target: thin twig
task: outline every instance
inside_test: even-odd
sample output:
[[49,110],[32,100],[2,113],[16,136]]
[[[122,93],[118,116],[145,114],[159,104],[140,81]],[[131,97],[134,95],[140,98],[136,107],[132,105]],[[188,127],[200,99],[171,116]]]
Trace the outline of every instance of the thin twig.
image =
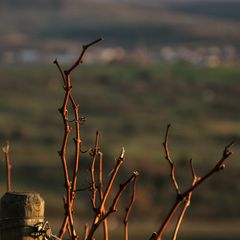
[[182,194],[182,198],[183,197],[187,196],[189,192],[191,192],[197,187],[205,181],[214,174],[225,168],[225,164],[224,163],[233,153],[230,149],[234,144],[234,142],[232,142],[226,146],[223,151],[221,159],[217,162],[217,163],[207,174],[202,177],[198,177],[198,178],[194,185],[192,186]]
[[96,213],[91,226],[90,229],[89,235],[87,239],[90,240],[92,240],[94,233],[99,225],[100,220],[101,222],[105,220],[106,218],[101,217],[104,215],[104,216],[106,215],[105,210],[105,203],[107,199],[113,185],[113,183],[119,170],[121,165],[122,165],[124,158],[125,151],[123,147],[122,150],[114,168],[114,169],[112,172],[110,179],[108,183],[105,191],[102,197],[102,202],[101,200],[100,205],[97,212]]
[[[76,232],[74,228],[72,210],[72,195],[71,186],[71,182],[69,178],[69,172],[67,164],[67,155],[66,157],[67,151],[67,144],[69,139],[69,135],[71,130],[71,128],[68,121],[68,111],[67,107],[69,100],[70,96],[71,84],[71,80],[68,76],[68,78],[66,78],[66,83],[65,94],[63,104],[61,109],[59,110],[62,116],[63,121],[64,125],[64,134],[62,146],[61,151],[60,149],[59,154],[61,158],[64,172],[65,185],[67,194],[66,195],[66,205],[65,209],[66,213],[64,214],[68,216],[69,217],[64,216],[64,221],[62,225],[62,227],[66,226],[66,221],[67,223],[67,220],[70,225],[71,229],[71,234],[74,240],[75,239],[77,238]],[[61,228],[59,234],[64,235],[66,228]]]
[[[99,151],[98,153],[99,157],[99,178],[98,182],[99,188],[98,186],[99,199],[100,203],[103,199],[103,153]],[[109,239],[108,228],[108,221],[106,218],[103,222],[103,226],[104,240],[108,240]],[[103,209],[103,214],[105,214],[105,206]]]
[[[126,209],[124,220],[124,230],[125,240],[128,240],[129,238],[129,216],[132,209],[134,203],[136,199],[136,178],[134,178],[132,186],[132,194],[130,202],[127,208]],[[138,176],[138,173],[137,174]]]
[[61,226],[58,236],[61,240],[63,238],[64,234],[66,231],[67,228],[70,238],[71,236],[71,231],[69,227],[68,220],[67,202],[66,197],[63,197],[63,202],[65,213],[64,219]]
[[[121,165],[122,165],[122,164],[124,160],[125,150],[122,146],[122,150],[116,164],[114,169],[112,173],[106,189],[104,193],[102,202],[101,203],[99,208],[99,212],[100,214],[102,213],[104,209],[105,203],[107,199],[111,189],[114,181],[119,170]],[[95,220],[98,218],[97,216]]]
[[11,170],[10,155],[10,147],[8,143],[7,142],[6,146],[3,147],[2,150],[3,151],[6,164],[7,181],[7,191],[10,192],[11,190]]
[[134,181],[139,174],[136,170],[127,181],[126,181],[122,184],[120,184],[119,190],[114,199],[112,203],[112,204],[109,209],[106,213],[102,218],[103,221],[106,218],[112,213],[117,211],[117,206],[121,196],[126,188],[130,182]]
[[91,193],[91,200],[92,206],[94,213],[96,210],[96,192],[97,192],[95,176],[95,164],[99,149],[99,134],[97,130],[96,134],[95,143],[94,149],[92,149],[92,156],[91,165],[89,171],[90,169],[91,181],[91,185],[90,189]]
[[64,88],[66,86],[66,82],[64,73],[57,59],[55,59],[53,63],[56,65],[61,75],[64,85]]
[[[178,233],[180,228],[180,226],[185,215],[187,209],[190,205],[192,194],[192,192],[190,192],[187,197],[186,196],[185,202],[180,215],[179,215],[175,228],[172,240],[176,240],[177,238]],[[192,175],[192,187],[195,184],[198,179],[197,175],[196,174],[195,170],[193,166],[192,160],[191,158],[190,163]]]
[[168,162],[169,162],[171,169],[171,177],[174,187],[176,191],[177,195],[180,195],[180,191],[179,188],[175,175],[175,168],[174,163],[171,158],[170,153],[168,146],[168,140],[169,130],[171,126],[169,123],[167,126],[165,137],[163,144],[166,156],[165,157]]
[[75,157],[73,175],[72,179],[71,194],[72,201],[73,201],[75,197],[75,193],[77,182],[77,176],[79,169],[79,161],[80,157],[81,141],[80,129],[79,112],[79,105],[75,103],[74,99],[73,98],[71,94],[70,96],[70,100],[72,104],[74,110],[75,118],[75,136],[74,140],[75,144]]
[[85,226],[84,236],[84,240],[86,240],[89,233],[89,228],[87,224]]
[[103,38],[100,38],[86,45],[83,45],[82,47],[82,51],[79,57],[75,63],[67,70],[66,69],[65,74],[70,74],[81,62],[82,64],[82,60],[85,53],[88,48],[97,43],[103,40]]

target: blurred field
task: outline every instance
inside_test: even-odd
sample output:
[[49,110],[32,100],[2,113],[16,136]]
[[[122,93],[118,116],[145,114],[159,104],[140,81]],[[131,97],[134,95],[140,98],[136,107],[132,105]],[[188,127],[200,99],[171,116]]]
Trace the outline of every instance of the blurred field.
[[[163,140],[165,129],[168,123],[172,124],[170,135],[170,148],[173,157],[177,164],[177,175],[182,186],[188,186],[191,177],[188,164],[188,160],[192,157],[200,175],[206,171],[220,158],[224,146],[232,140],[239,140],[240,134],[240,125],[239,102],[240,86],[239,82],[240,70],[236,67],[221,66],[216,68],[197,67],[181,64],[173,65],[155,64],[151,65],[143,64],[119,64],[105,65],[82,65],[73,75],[73,91],[79,101],[81,115],[87,117],[87,121],[82,127],[83,146],[86,148],[93,145],[95,131],[99,129],[101,136],[101,148],[105,155],[106,172],[110,171],[122,146],[126,148],[127,159],[124,168],[121,173],[122,177],[134,169],[138,169],[141,174],[138,190],[138,199],[132,219],[152,220],[154,226],[164,215],[174,199],[174,193],[168,177],[168,166],[164,159],[164,154],[161,144]],[[63,131],[61,118],[57,110],[61,106],[63,96],[62,83],[59,74],[54,65],[50,66],[22,65],[0,66],[0,86],[2,90],[0,105],[1,110],[0,127],[1,145],[9,139],[12,149],[11,157],[13,166],[13,185],[15,190],[39,191],[47,201],[47,217],[55,220],[63,215],[61,197],[63,193],[63,178],[60,160],[57,153],[60,147]],[[228,162],[226,170],[210,180],[206,186],[201,188],[195,193],[192,204],[192,208],[187,216],[187,221],[202,221],[213,222],[217,219],[227,224],[226,229],[231,229],[230,225],[239,222],[239,161],[239,147],[235,146],[234,154]],[[87,169],[89,159],[83,155],[79,181],[80,188],[88,184],[89,177]],[[87,215],[88,207],[87,203],[79,206],[83,216]],[[1,168],[1,182],[4,182],[4,169]],[[85,199],[89,193],[84,193],[79,196]],[[70,159],[73,154],[69,152]],[[4,192],[3,186],[0,193]]]

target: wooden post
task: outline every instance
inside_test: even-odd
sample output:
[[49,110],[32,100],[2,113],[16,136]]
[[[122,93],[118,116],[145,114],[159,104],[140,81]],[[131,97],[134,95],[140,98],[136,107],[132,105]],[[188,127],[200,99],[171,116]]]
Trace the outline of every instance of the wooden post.
[[[1,208],[0,206],[1,213],[1,217],[0,230],[1,228],[0,240],[30,240],[34,239],[43,240],[44,238],[40,233],[39,235],[37,229],[41,229],[41,225],[43,224],[44,220],[44,207],[45,203],[41,196],[37,193],[15,192],[7,192],[1,199]],[[36,227],[39,226],[40,228]]]

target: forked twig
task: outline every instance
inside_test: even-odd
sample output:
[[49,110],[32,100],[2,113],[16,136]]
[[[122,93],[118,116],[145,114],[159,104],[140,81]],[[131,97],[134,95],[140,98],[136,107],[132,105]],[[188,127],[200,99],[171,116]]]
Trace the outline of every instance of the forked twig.
[[[103,215],[105,216],[106,215],[105,210],[105,203],[107,199],[113,185],[113,183],[116,177],[121,165],[122,165],[124,158],[125,151],[123,147],[122,150],[113,171],[112,172],[110,179],[108,183],[105,191],[103,195],[102,194],[102,199],[100,203],[100,205],[97,212],[96,211],[95,216],[91,226],[89,235],[87,239],[90,240],[92,240],[93,235],[99,225],[99,222]],[[101,220],[105,220],[107,218],[105,218]]]
[[[192,194],[192,192],[190,192],[184,201],[185,201],[181,213],[178,218],[175,228],[172,240],[176,240],[177,238],[178,232],[183,219],[187,209],[190,205]],[[190,163],[192,175],[192,187],[195,184],[198,179],[197,174],[196,176],[195,170],[193,166],[192,160],[191,158]]]
[[115,196],[113,200],[111,205],[106,213],[101,215],[97,215],[97,218],[95,218],[93,223],[90,229],[89,234],[87,238],[87,240],[92,240],[95,232],[99,226],[103,221],[109,217],[109,215],[117,211],[117,206],[121,196],[125,190],[128,185],[138,176],[138,172],[134,172],[129,179],[122,184],[120,184],[119,190]]
[[112,203],[112,204],[109,209],[106,213],[102,218],[103,221],[106,218],[112,213],[117,211],[117,208],[116,208],[121,196],[126,188],[129,184],[130,182],[135,181],[135,180],[139,174],[136,170],[127,181],[126,181],[122,184],[120,184],[119,190],[114,199]]
[[[229,158],[230,157],[232,153],[230,149],[234,143],[232,142],[225,147],[222,155],[220,159],[217,163],[207,174],[202,177],[197,177],[194,169],[192,164],[191,162],[191,167],[193,178],[192,184],[191,185],[185,192],[181,193],[180,193],[177,182],[174,175],[175,173],[174,169],[174,165],[169,156],[170,156],[167,143],[168,136],[170,125],[167,126],[167,127],[164,144],[166,155],[166,157],[171,166],[171,177],[175,187],[177,193],[177,197],[175,202],[169,212],[159,229],[154,236],[152,235],[150,239],[160,240],[168,225],[171,220],[184,200],[187,199],[187,200],[180,216],[175,230],[177,235],[179,226],[181,223],[186,210],[190,203],[192,192],[201,184],[210,177],[220,170],[224,169],[225,165],[224,164],[225,160]],[[182,214],[182,219],[181,217]]]

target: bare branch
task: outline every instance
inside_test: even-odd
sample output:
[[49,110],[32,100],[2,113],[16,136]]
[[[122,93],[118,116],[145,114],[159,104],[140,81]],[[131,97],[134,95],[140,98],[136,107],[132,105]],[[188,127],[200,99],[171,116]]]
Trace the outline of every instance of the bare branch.
[[171,126],[169,123],[166,130],[165,138],[163,144],[166,156],[165,157],[168,162],[169,162],[171,169],[171,178],[175,189],[177,193],[177,195],[180,195],[180,192],[178,184],[176,180],[175,173],[175,168],[174,163],[171,158],[170,153],[168,146],[168,138],[169,130]]
[[[65,233],[68,226],[68,215],[67,206],[67,202],[66,197],[63,197],[63,204],[65,212],[64,220],[63,220],[58,236],[61,240],[62,239]],[[71,232],[69,228],[68,229],[69,234],[71,237]]]
[[187,190],[182,194],[182,197],[185,197],[197,187],[205,181],[210,177],[221,170],[223,170],[225,168],[225,164],[224,164],[227,159],[231,156],[233,152],[229,149],[234,145],[234,142],[232,142],[226,146],[223,151],[222,156],[215,166],[205,175],[202,177],[198,177],[196,182]]
[[3,152],[6,165],[7,181],[7,191],[10,192],[11,190],[11,166],[12,168],[10,161],[10,146],[8,142],[6,145],[6,147],[5,145],[2,149]]
[[[98,189],[99,197],[99,201],[102,202],[103,198],[103,175],[102,177],[103,173],[103,156],[102,152],[99,151],[98,153],[99,155],[99,176],[98,185],[99,185]],[[106,219],[104,219],[103,224],[104,240],[108,240],[109,239],[108,228],[108,220]],[[105,206],[103,209],[103,216],[105,213]]]
[[92,240],[94,234],[97,229],[102,222],[109,217],[109,215],[117,211],[117,206],[121,196],[126,188],[130,182],[134,180],[138,175],[138,172],[134,172],[131,176],[127,181],[120,185],[119,190],[115,196],[109,209],[106,213],[101,215],[97,215],[97,218],[95,218],[88,235],[87,240]]
[[[73,201],[75,194],[75,189],[76,189],[75,185],[73,187],[69,177],[69,172],[67,164],[67,145],[71,128],[69,124],[68,113],[68,108],[67,108],[69,101],[72,97],[70,92],[71,90],[71,80],[70,76],[66,76],[65,83],[66,81],[65,94],[62,106],[60,110],[59,111],[62,117],[64,126],[64,134],[62,146],[60,151],[59,152],[60,157],[61,157],[64,174],[65,183],[66,191],[66,196],[65,215],[59,234],[63,236],[66,230],[66,223],[71,229],[71,233],[72,239],[77,239],[77,237],[76,232],[74,228],[73,217]],[[79,140],[79,136],[77,134],[77,141]],[[74,184],[73,182],[74,185],[76,180],[74,177]],[[79,151],[80,147],[79,148],[75,151]],[[57,60],[56,63],[57,65]]]
[[[185,215],[187,209],[190,205],[192,194],[192,192],[190,192],[187,197],[186,197],[184,201],[185,201],[183,209],[182,209],[181,213],[178,218],[175,228],[172,240],[176,240],[177,238],[178,233],[180,228],[180,226]],[[196,176],[195,168],[194,170],[192,159],[190,159],[190,164],[192,175],[192,187],[195,184],[198,179],[197,174]]]
[[77,181],[77,176],[79,169],[79,162],[80,156],[81,142],[80,127],[79,110],[79,105],[75,103],[75,102],[71,94],[70,95],[70,100],[71,100],[74,111],[75,119],[75,136],[74,140],[75,146],[75,157],[73,174],[72,181],[71,192],[72,190],[71,196],[73,202],[75,195],[74,193],[76,189]]
[[[112,187],[114,181],[119,170],[121,165],[122,165],[124,158],[125,152],[125,148],[124,150],[123,146],[119,157],[112,173],[106,189],[103,196],[103,199],[100,205],[99,210],[100,215],[103,211],[105,204],[106,201]],[[95,220],[98,218],[97,216]]]
[[107,218],[110,214],[117,211],[117,208],[116,208],[121,196],[126,188],[130,182],[135,181],[136,178],[139,174],[136,170],[127,181],[122,184],[120,184],[120,186],[119,190],[114,199],[111,206],[110,207],[107,213],[104,215],[102,219],[103,219]]
[[[126,209],[124,220],[124,230],[125,240],[128,240],[129,232],[129,221],[128,221],[130,213],[132,209],[134,203],[136,199],[136,178],[133,179],[132,190],[132,194],[131,199],[129,205]],[[136,173],[136,177],[138,174],[139,173]]]
[[86,240],[89,233],[89,227],[86,223],[85,227],[84,238],[84,240]]
[[95,166],[96,158],[98,154],[99,148],[99,134],[97,130],[96,134],[95,145],[94,149],[92,149],[92,156],[91,165],[89,171],[90,169],[91,181],[91,185],[90,189],[91,193],[91,199],[93,211],[95,212],[96,208],[96,192],[97,192],[95,176]]
[[82,51],[79,57],[75,63],[67,70],[65,72],[66,75],[69,75],[81,62],[82,64],[82,59],[87,49],[93,45],[103,40],[103,38],[100,38],[86,45],[83,45],[82,47]]
[[56,65],[61,75],[64,85],[64,88],[66,86],[66,82],[65,78],[64,73],[57,59],[55,59],[53,63]]
[[[191,161],[191,169],[193,177],[192,186],[183,193],[179,195],[178,196],[174,204],[169,213],[160,227],[155,238],[155,240],[160,240],[168,224],[169,223],[179,207],[186,197],[187,199],[186,203],[179,218],[178,223],[180,225],[182,221],[182,219],[185,213],[188,206],[189,206],[192,194],[193,191],[202,183],[214,174],[220,170],[224,169],[224,164],[225,160],[229,158],[231,156],[232,152],[230,151],[230,147],[232,147],[233,143],[228,144],[224,149],[222,156],[215,166],[204,176],[201,178],[196,176],[196,174]],[[175,230],[177,235],[179,226],[177,225]],[[182,217],[181,219],[181,215],[183,215]]]

